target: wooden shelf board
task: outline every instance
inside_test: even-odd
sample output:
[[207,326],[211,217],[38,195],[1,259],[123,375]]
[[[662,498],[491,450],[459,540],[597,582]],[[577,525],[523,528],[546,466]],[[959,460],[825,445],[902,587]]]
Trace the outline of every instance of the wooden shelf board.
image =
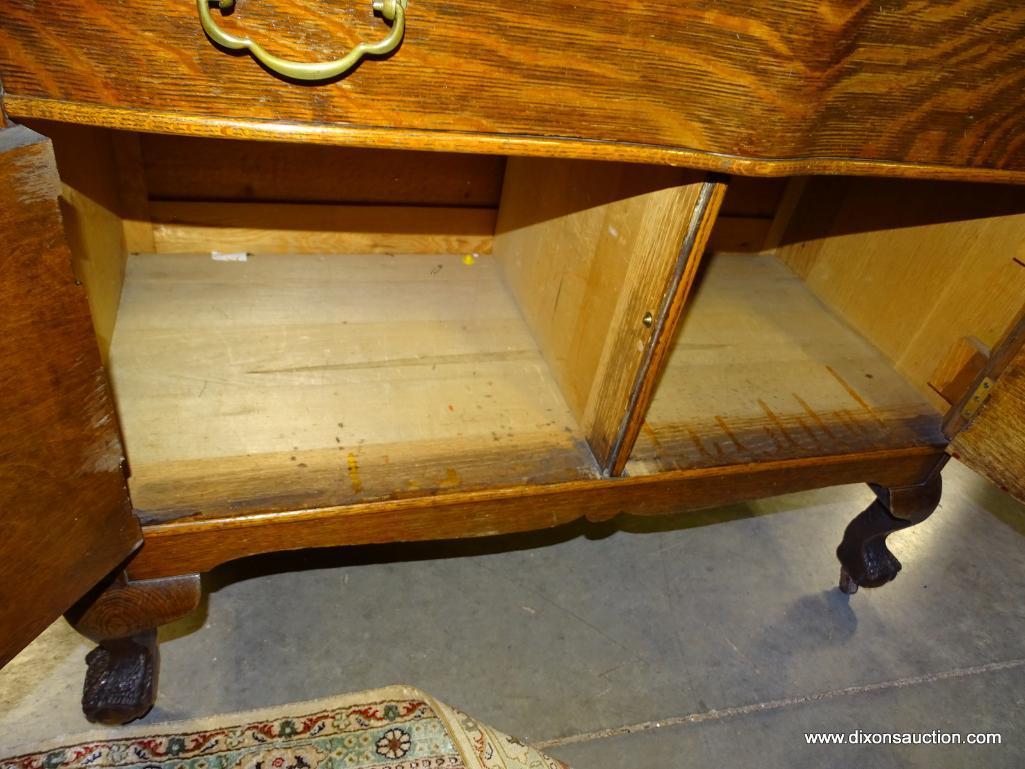
[[672,470],[719,466],[921,446],[944,446],[940,414],[892,368],[883,355],[820,302],[796,275],[773,256],[723,254],[711,258],[704,269],[627,468],[627,474],[641,475]]
[[302,509],[538,483],[566,482],[596,475],[591,455],[491,257],[483,256],[468,266],[459,255],[256,255],[243,262],[214,261],[209,254],[143,254],[130,256],[111,351],[111,373],[131,471],[129,484],[134,505],[145,523],[189,516],[217,516]]

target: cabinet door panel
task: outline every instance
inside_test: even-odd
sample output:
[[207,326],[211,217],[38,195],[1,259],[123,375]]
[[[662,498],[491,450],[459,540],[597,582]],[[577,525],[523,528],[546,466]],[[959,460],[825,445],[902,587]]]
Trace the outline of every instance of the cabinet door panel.
[[507,164],[493,252],[602,471],[619,475],[631,449],[651,397],[651,391],[724,192],[724,185],[697,173],[674,168],[542,158],[511,158]]
[[76,285],[58,208],[59,184],[50,141],[21,126],[0,129],[0,455],[0,661],[1,666],[141,544],[140,529],[129,504],[122,467],[122,448],[82,286]]

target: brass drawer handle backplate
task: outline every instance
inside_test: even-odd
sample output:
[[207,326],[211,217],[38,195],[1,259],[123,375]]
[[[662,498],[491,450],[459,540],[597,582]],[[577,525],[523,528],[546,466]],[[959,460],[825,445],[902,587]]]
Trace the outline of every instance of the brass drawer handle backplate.
[[235,0],[197,0],[197,6],[202,26],[206,34],[215,43],[230,50],[247,50],[256,59],[271,71],[294,80],[311,81],[328,80],[343,74],[353,67],[366,55],[382,55],[393,51],[401,41],[404,35],[406,0],[372,0],[373,10],[392,23],[391,30],[386,37],[375,43],[360,43],[341,59],[325,62],[297,62],[277,57],[252,40],[227,33],[218,26],[210,12],[210,4],[216,2],[223,11],[234,7]]

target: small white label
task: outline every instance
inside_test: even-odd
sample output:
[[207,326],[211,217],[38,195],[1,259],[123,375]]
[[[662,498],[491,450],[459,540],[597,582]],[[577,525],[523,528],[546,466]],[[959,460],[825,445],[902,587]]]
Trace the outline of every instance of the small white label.
[[248,258],[248,252],[224,252],[212,251],[211,256],[214,261],[235,262],[246,262]]

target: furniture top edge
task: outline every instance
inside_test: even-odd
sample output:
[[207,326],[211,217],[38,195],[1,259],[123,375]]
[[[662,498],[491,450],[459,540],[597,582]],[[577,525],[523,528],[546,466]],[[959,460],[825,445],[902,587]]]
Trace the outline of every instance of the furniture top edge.
[[4,110],[13,119],[40,119],[127,131],[270,142],[297,142],[341,146],[614,161],[685,167],[695,170],[756,177],[778,177],[802,175],[849,175],[999,183],[1025,184],[1025,170],[913,163],[900,161],[826,157],[765,158],[709,152],[689,148],[554,136],[389,128],[354,125],[204,117],[171,112],[94,105],[4,93]]

